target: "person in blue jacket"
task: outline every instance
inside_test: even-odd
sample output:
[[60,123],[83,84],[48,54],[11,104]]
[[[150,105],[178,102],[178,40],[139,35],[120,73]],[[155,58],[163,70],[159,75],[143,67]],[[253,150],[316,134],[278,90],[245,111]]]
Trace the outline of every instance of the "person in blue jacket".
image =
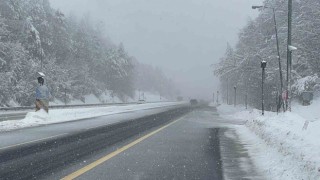
[[36,111],[39,111],[42,107],[48,114],[48,110],[49,104],[50,94],[49,90],[45,84],[44,86],[44,78],[41,76],[42,77],[38,77],[38,81],[39,85],[37,86],[35,95],[36,99]]

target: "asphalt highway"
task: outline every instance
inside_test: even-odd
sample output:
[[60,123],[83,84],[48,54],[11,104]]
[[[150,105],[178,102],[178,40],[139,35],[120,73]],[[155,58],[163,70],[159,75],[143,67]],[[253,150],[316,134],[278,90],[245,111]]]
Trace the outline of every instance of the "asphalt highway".
[[[190,113],[180,118],[179,118],[147,138],[131,147],[117,154],[117,149],[115,155],[108,159],[108,153],[103,157],[95,161],[91,165],[92,169],[84,168],[80,169],[65,177],[65,179],[69,179],[76,178],[80,180],[95,179],[114,179],[118,180],[125,179],[140,180],[161,179],[165,180],[178,179],[201,179],[222,180],[222,164],[220,158],[219,133],[219,129],[213,128],[208,128],[199,122],[196,114]],[[102,159],[106,160],[100,164],[96,162]]]
[[[135,118],[120,121],[121,114],[116,117],[103,117],[86,120],[25,129],[21,130],[30,137],[32,133],[37,134],[43,134],[44,130],[51,130],[47,138],[37,141],[12,145],[3,142],[0,148],[0,179],[77,179],[82,180],[111,179],[145,180],[156,179],[206,179],[219,180],[224,179],[226,171],[230,174],[231,179],[242,179],[254,173],[254,179],[259,179],[254,169],[254,165],[249,166],[250,172],[239,168],[241,164],[240,160],[250,159],[246,153],[245,149],[239,152],[240,143],[228,138],[224,135],[229,129],[220,125],[221,120],[213,107],[200,108],[184,107],[177,107],[156,112],[141,114]],[[102,125],[100,121],[115,118],[113,122]],[[21,132],[17,131],[9,133],[4,137],[8,138]],[[68,133],[55,136],[53,132],[65,133],[68,129]],[[221,153],[221,148],[229,150]],[[82,128],[86,125],[90,128]],[[12,139],[19,138],[17,135]],[[90,121],[97,124],[92,125]]]

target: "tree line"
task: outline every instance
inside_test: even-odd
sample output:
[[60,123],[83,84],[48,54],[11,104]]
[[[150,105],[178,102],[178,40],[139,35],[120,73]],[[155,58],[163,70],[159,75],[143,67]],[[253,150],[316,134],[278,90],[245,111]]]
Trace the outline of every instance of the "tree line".
[[[233,102],[234,94],[234,87],[237,87],[237,102],[245,103],[246,97],[249,105],[258,108],[261,106],[261,73],[260,62],[263,60],[267,61],[265,85],[265,103],[269,109],[275,107],[277,95],[280,91],[280,77],[276,43],[276,36],[274,27],[273,14],[272,9],[268,8],[260,9],[258,17],[248,21],[247,25],[239,31],[239,39],[235,47],[228,45],[224,56],[220,59],[220,63],[214,65],[214,73],[220,78],[223,95],[226,103],[228,92],[229,100]],[[320,72],[320,34],[319,30],[320,26],[320,16],[319,11],[320,5],[320,1],[316,0],[301,0],[293,2],[292,31],[292,44],[299,49],[293,52],[292,69],[292,92],[293,98],[298,98],[303,91],[313,91]],[[265,0],[262,5],[275,8],[276,18],[279,37],[280,54],[284,86],[286,88],[287,43],[288,19],[288,4],[287,0]]]
[[[118,45],[114,44],[105,34],[105,28],[102,22],[96,22],[90,19],[88,15],[80,19],[71,15],[67,17],[63,12],[52,8],[48,0],[0,0],[0,106],[9,106],[14,104],[25,105],[31,105],[34,101],[34,89],[36,85],[36,73],[40,71],[46,73],[46,82],[54,98],[62,100],[83,99],[84,95],[93,94],[98,97],[107,90],[111,90],[119,97],[123,99],[126,97],[134,98],[136,89],[147,90],[151,90],[155,92],[163,93],[163,96],[172,97],[175,91],[173,84],[166,76],[155,68],[140,63],[127,53],[122,42]],[[68,96],[64,96],[67,92]]]

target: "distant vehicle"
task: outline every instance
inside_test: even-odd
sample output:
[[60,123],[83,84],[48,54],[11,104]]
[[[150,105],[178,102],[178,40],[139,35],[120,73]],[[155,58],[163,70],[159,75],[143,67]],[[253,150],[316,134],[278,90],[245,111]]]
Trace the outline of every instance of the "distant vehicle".
[[191,105],[194,106],[198,104],[198,101],[195,99],[191,99],[190,102]]
[[139,99],[141,100],[138,100],[138,104],[143,104],[147,102],[143,99]]

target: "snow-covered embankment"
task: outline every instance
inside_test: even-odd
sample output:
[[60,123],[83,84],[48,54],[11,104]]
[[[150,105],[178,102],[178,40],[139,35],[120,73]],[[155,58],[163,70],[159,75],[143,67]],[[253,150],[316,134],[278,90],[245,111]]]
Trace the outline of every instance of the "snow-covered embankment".
[[222,117],[230,119],[246,120],[245,127],[238,127],[237,131],[240,137],[251,144],[248,148],[249,152],[253,157],[258,167],[264,172],[265,176],[271,179],[320,179],[320,121],[318,120],[320,115],[317,110],[319,106],[320,100],[307,107],[296,105],[293,108],[293,112],[280,113],[266,112],[265,116],[261,116],[261,111],[255,109],[247,110],[242,107],[235,108],[231,106],[223,105],[217,108]]

